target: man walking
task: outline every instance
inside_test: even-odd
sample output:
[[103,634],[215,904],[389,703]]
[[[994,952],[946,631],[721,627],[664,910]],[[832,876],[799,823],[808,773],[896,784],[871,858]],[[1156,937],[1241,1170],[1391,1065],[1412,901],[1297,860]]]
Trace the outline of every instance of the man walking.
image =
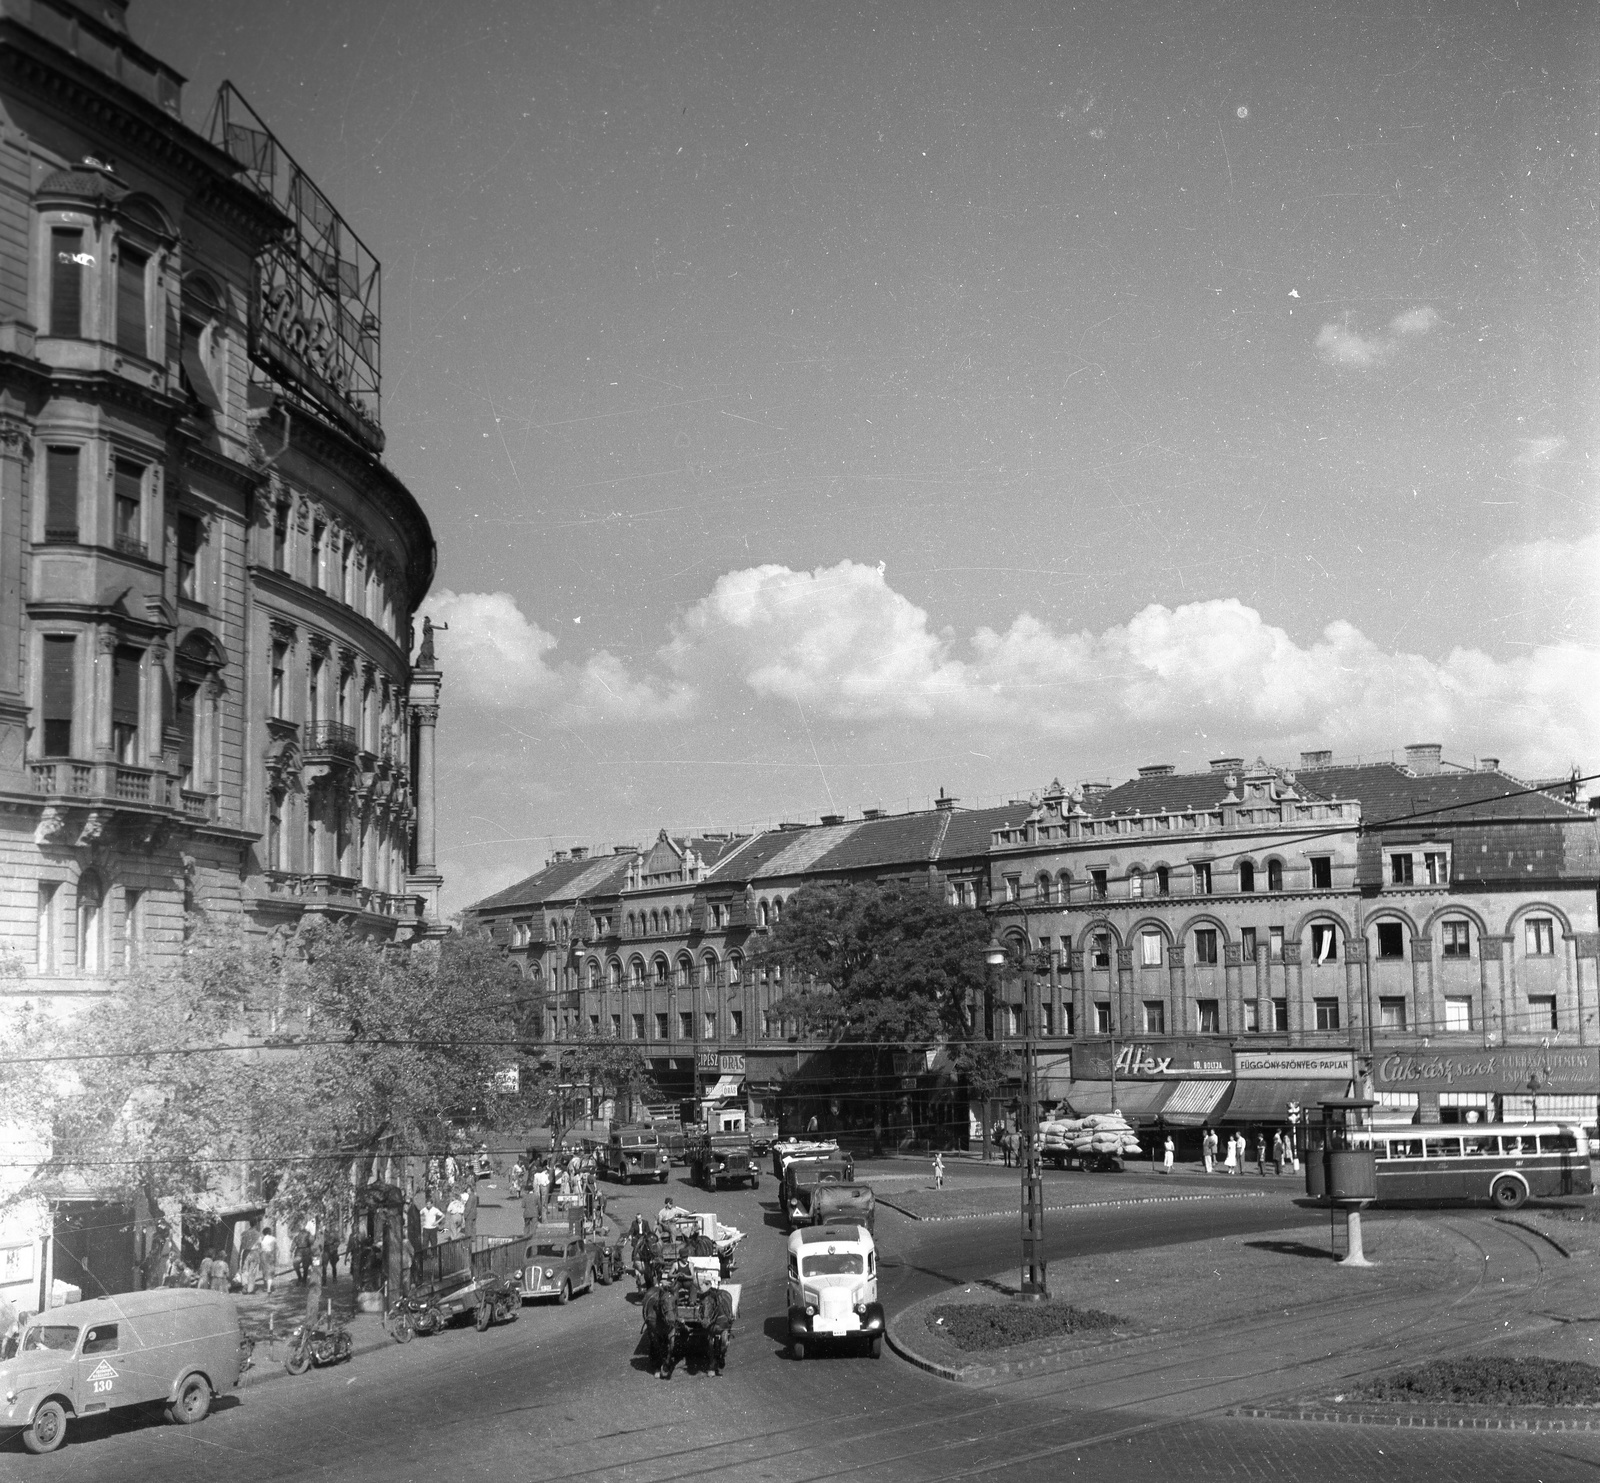
[[271,1226],[264,1224],[259,1243],[260,1263],[265,1285],[265,1292],[269,1295],[273,1293],[277,1266],[278,1240]]
[[291,1251],[297,1282],[303,1286],[307,1284],[309,1273],[315,1259],[315,1226],[313,1221],[308,1220],[292,1237]]

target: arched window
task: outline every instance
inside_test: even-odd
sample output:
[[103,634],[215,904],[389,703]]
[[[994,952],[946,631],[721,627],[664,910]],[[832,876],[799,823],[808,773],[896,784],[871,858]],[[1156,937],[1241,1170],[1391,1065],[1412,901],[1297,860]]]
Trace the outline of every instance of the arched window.
[[686,986],[692,984],[694,975],[694,965],[692,957],[685,953],[680,955],[677,961],[677,967],[679,978],[679,983]]
[[703,980],[706,986],[715,987],[717,983],[718,971],[718,960],[714,952],[706,952],[702,959],[702,966]]
[[630,976],[633,986],[642,987],[645,983],[645,967],[644,960],[640,957],[636,956],[630,960]]
[[770,911],[768,902],[764,899],[759,902],[758,909],[758,923],[760,928],[767,928],[769,925]]
[[88,871],[80,877],[78,885],[78,963],[80,971],[86,974],[100,974],[106,972],[106,957],[104,940],[105,918],[104,903],[104,888],[98,875]]
[[658,986],[667,986],[670,981],[670,965],[668,959],[663,955],[659,955],[654,959],[653,966],[655,981]]
[[1254,864],[1246,860],[1239,863],[1238,870],[1239,889],[1241,893],[1253,893],[1256,888],[1256,873]]
[[587,961],[587,970],[588,988],[596,989],[601,986],[601,968],[598,960],[592,958]]
[[1141,899],[1144,894],[1144,876],[1142,871],[1136,867],[1129,871],[1128,877],[1129,895],[1130,899]]
[[742,954],[733,953],[728,960],[728,982],[730,986],[739,984],[741,980],[743,964]]
[[1061,903],[1066,904],[1070,902],[1071,877],[1069,871],[1062,871],[1058,873],[1057,882],[1058,898]]
[[619,959],[613,958],[607,962],[607,975],[608,985],[613,988],[619,987],[621,980],[621,965]]
[[782,899],[774,897],[772,904],[772,918],[774,926],[781,921]]
[[661,929],[659,913],[655,910],[651,910],[649,919],[651,935],[659,935]]
[[1042,903],[1049,903],[1053,900],[1052,877],[1046,872],[1038,875],[1036,882],[1037,899]]
[[685,915],[683,909],[680,907],[675,910],[674,915],[675,930],[680,934],[685,930]]
[[1283,882],[1283,871],[1282,862],[1277,859],[1270,859],[1267,863],[1267,883],[1269,892],[1280,892],[1284,889]]

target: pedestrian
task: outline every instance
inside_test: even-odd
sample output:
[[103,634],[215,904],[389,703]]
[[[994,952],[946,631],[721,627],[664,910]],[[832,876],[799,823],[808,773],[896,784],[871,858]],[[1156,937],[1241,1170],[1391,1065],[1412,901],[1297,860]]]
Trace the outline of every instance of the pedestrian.
[[513,1163],[511,1174],[511,1192],[514,1198],[520,1198],[523,1192],[526,1170],[520,1159]]
[[1266,1136],[1264,1130],[1260,1130],[1257,1135],[1256,1146],[1256,1158],[1258,1169],[1258,1176],[1264,1178],[1265,1174],[1266,1150]]
[[239,1240],[239,1274],[243,1293],[253,1294],[256,1286],[264,1280],[261,1268],[260,1250],[261,1234],[253,1222],[247,1222]]
[[[331,1223],[324,1234],[321,1256],[321,1267],[326,1273],[323,1279],[324,1283],[336,1280],[339,1255],[339,1240]],[[355,1239],[352,1235],[352,1248]]]
[[1227,1141],[1223,1172],[1230,1175],[1236,1172],[1235,1165],[1235,1135],[1231,1134]]
[[525,1230],[530,1230],[542,1221],[543,1215],[541,1204],[538,1198],[538,1186],[531,1181],[521,1196],[521,1204]]
[[942,1191],[945,1172],[942,1152],[936,1150],[932,1159],[932,1166],[934,1181],[934,1188]]
[[535,1198],[536,1220],[543,1222],[550,1196],[551,1177],[549,1167],[542,1162],[533,1175]]
[[1273,1142],[1273,1161],[1276,1175],[1281,1177],[1284,1158],[1284,1150],[1283,1139],[1281,1131],[1275,1131]]
[[278,1241],[275,1233],[271,1227],[263,1225],[259,1246],[260,1262],[264,1278],[265,1292],[269,1295],[273,1293],[278,1261]]
[[298,1285],[305,1286],[308,1280],[308,1275],[314,1259],[315,1228],[313,1222],[308,1221],[293,1235],[291,1243],[291,1254]]
[[459,1239],[464,1233],[465,1200],[460,1190],[453,1191],[445,1212],[445,1224],[446,1238],[452,1240]]
[[1205,1173],[1210,1174],[1214,1172],[1216,1141],[1214,1131],[1208,1127],[1203,1130],[1202,1145],[1202,1154]]
[[1173,1169],[1175,1153],[1175,1142],[1170,1132],[1166,1137],[1164,1143],[1164,1155],[1163,1164],[1165,1173],[1170,1175]]
[[231,1278],[229,1264],[221,1249],[213,1250],[210,1285],[212,1290],[224,1293],[230,1292]]
[[476,1182],[468,1186],[464,1202],[463,1219],[463,1234],[470,1241],[476,1238],[479,1201]]
[[447,1152],[445,1157],[443,1167],[445,1186],[453,1191],[457,1188],[457,1166],[453,1155]]
[[680,1212],[672,1196],[667,1195],[657,1215],[657,1226],[664,1234],[669,1232],[671,1224]]
[[430,1193],[420,1213],[420,1221],[422,1237],[422,1249],[425,1254],[436,1251],[439,1233],[445,1222],[445,1213],[440,1207],[435,1196]]

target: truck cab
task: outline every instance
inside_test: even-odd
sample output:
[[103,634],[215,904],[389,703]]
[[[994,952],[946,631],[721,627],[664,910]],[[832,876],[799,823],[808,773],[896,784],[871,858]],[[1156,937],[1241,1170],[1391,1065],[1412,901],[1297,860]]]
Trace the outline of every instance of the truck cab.
[[783,1187],[782,1208],[789,1229],[811,1224],[813,1195],[819,1186],[825,1184],[849,1184],[853,1178],[853,1162],[838,1158],[791,1161],[786,1167]]
[[661,1183],[666,1183],[669,1170],[668,1153],[661,1145],[656,1129],[650,1125],[612,1126],[606,1144],[596,1152],[597,1171],[612,1179],[631,1184],[636,1179],[653,1179]]
[[710,1190],[716,1190],[733,1183],[747,1183],[752,1190],[759,1188],[760,1169],[753,1152],[748,1135],[742,1132],[705,1132],[691,1138],[684,1152],[691,1171],[691,1182]]
[[885,1324],[884,1313],[878,1300],[876,1250],[872,1232],[861,1226],[804,1227],[789,1236],[787,1288],[789,1350],[796,1361],[821,1342],[851,1341],[865,1345],[872,1358],[880,1357]]

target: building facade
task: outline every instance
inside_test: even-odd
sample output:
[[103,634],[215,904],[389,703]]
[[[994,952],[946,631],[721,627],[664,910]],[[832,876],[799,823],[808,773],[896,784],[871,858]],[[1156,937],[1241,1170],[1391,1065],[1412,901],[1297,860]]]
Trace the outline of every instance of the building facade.
[[742,1083],[751,1096],[771,1094],[813,1060],[812,1078],[825,1076],[825,1059],[772,1009],[786,992],[780,965],[762,962],[760,948],[794,892],[807,883],[896,882],[922,884],[975,907],[987,901],[991,831],[1019,827],[1031,809],[1027,801],[996,809],[961,810],[954,799],[941,799],[935,809],[897,816],[870,811],[855,821],[831,814],[815,825],[793,824],[751,835],[675,838],[662,831],[649,847],[616,846],[610,854],[591,856],[585,849],[556,855],[539,873],[470,907],[464,917],[492,935],[543,991],[545,1036],[608,1035],[643,1045],[665,1094],[687,1099],[720,1084]]
[[183,79],[129,36],[123,0],[0,3],[0,943],[4,992],[57,1003],[113,990],[120,973],[177,950],[197,910],[268,932],[323,913],[384,937],[410,938],[436,925],[438,880],[431,853],[431,740],[440,680],[430,652],[411,665],[411,619],[435,569],[433,534],[415,498],[384,464],[378,382],[378,262],[240,95],[225,86],[204,133],[184,122]]

